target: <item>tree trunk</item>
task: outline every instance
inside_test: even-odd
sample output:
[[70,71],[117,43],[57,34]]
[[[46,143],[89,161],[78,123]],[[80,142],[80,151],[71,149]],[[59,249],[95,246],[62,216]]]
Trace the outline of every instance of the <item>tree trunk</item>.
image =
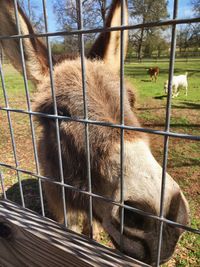
[[105,27],[106,21],[106,2],[108,1],[104,0],[106,1],[102,1],[101,9],[101,13],[103,22],[103,26]]
[[3,50],[1,46],[0,47],[0,59],[2,66],[3,64]]
[[31,6],[30,1],[30,0],[28,0],[28,15],[31,22],[32,22]]
[[141,34],[139,39],[138,52],[138,59],[141,63],[142,55],[142,46],[144,34],[144,28],[141,29]]
[[[81,29],[81,21],[80,23],[81,16],[79,6],[79,0],[76,0],[76,7],[77,21],[77,28],[80,29]],[[81,53],[81,35],[78,35],[78,43],[79,53]]]

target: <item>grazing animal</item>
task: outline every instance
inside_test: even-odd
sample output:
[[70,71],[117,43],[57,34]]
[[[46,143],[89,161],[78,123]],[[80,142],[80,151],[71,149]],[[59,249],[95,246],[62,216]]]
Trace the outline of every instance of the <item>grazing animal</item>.
[[152,81],[153,81],[153,77],[155,80],[156,83],[159,73],[159,68],[157,67],[151,67],[150,69],[149,67],[148,74],[149,74]]
[[[185,94],[187,97],[188,91],[188,83],[187,78],[188,74],[186,71],[185,75],[183,75],[173,76],[172,83],[172,98],[177,97],[179,95],[180,89],[181,88],[185,89]],[[166,95],[168,91],[168,79],[164,84],[164,88]]]
[[[120,31],[113,31],[100,34],[89,53],[89,59],[85,59],[87,96],[88,102],[88,116],[90,120],[95,120],[107,123],[120,124],[120,81],[118,73],[120,69]],[[160,210],[160,200],[162,177],[162,169],[151,153],[147,135],[136,131],[124,130],[124,204],[137,208],[154,215],[159,216]],[[120,201],[120,139],[121,129],[89,124],[89,133],[92,192],[116,201]],[[66,184],[74,186],[82,190],[88,191],[87,170],[87,161],[85,139],[85,125],[80,122],[75,122],[61,118],[59,122],[59,126],[64,180]],[[159,233],[159,221],[125,209],[124,213],[123,252],[149,264],[155,264],[157,256],[157,244]],[[80,58],[74,60],[66,60],[54,66],[54,83],[57,103],[58,115],[70,118],[84,119],[84,110],[82,90],[82,76]],[[36,84],[38,90],[34,102],[34,111],[49,114],[54,114],[54,108],[51,93],[51,86],[49,75],[48,53],[46,47],[39,38],[23,38],[23,44],[28,78]],[[43,175],[57,181],[61,179],[59,168],[58,149],[56,135],[56,121],[52,118],[46,118],[42,116],[36,116],[42,128],[41,136],[38,146],[39,157],[41,170]],[[164,205],[163,209],[163,216],[168,219],[184,225],[188,223],[189,213],[188,204],[179,186],[170,175],[166,174]],[[93,197],[93,216],[110,236],[118,248],[120,244],[120,220],[121,208],[111,203],[105,202],[101,199]],[[68,223],[71,228],[78,222],[74,219],[79,212],[87,218],[89,203],[88,196],[66,188],[65,190],[68,215]],[[43,184],[49,208],[58,222],[63,222],[62,187],[47,181]],[[0,7],[0,31],[0,35],[16,35],[17,31],[12,0],[0,0]],[[167,261],[172,254],[176,244],[183,230],[164,224],[163,229],[163,239],[161,253],[161,262]],[[134,100],[134,93],[130,94],[130,89],[125,86],[124,99],[124,124],[130,126],[141,127],[133,110]],[[21,59],[18,39],[8,40],[2,39],[1,43],[6,54],[17,69],[21,72]],[[113,0],[107,20],[107,27],[117,26],[121,25],[121,0]],[[22,35],[33,34],[33,28],[19,6],[19,18]],[[126,31],[125,36],[125,54],[128,40]],[[127,5],[125,10],[126,24],[128,20]]]

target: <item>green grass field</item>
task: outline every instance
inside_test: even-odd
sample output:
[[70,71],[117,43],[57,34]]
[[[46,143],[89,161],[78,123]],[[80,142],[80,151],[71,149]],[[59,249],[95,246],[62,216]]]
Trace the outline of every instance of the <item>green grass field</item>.
[[[163,87],[164,83],[168,78],[169,62],[163,61],[153,63],[149,62],[139,63],[132,63],[126,64],[125,68],[125,72],[129,79],[134,85],[138,89],[139,95],[141,99],[147,99],[148,97],[153,98],[162,99],[162,96],[165,95]],[[188,62],[184,61],[180,61],[175,62],[174,75],[178,75],[185,74],[186,70],[188,73],[188,77],[189,91],[187,99],[184,94],[184,91],[180,93],[177,100],[176,97],[173,101],[173,104],[184,102],[186,105],[188,101],[196,104],[200,104],[200,81],[199,83],[200,75],[200,58],[199,61],[195,60],[189,61]],[[158,66],[160,70],[159,77],[157,83],[151,82],[147,73],[147,68],[154,66]]]
[[[168,77],[168,73],[169,63],[164,61],[153,63],[149,61],[141,63],[129,63],[125,65],[125,73],[127,80],[134,86],[137,97],[137,102],[135,111],[141,122],[144,127],[154,129],[165,129],[165,116],[166,98],[163,87],[164,82]],[[191,212],[191,225],[195,228],[200,228],[200,142],[181,139],[169,138],[168,173],[178,182],[185,194],[190,204]],[[196,135],[200,135],[200,60],[192,60],[187,62],[183,60],[175,63],[175,74],[184,74],[187,70],[189,86],[188,94],[187,98],[182,90],[179,96],[172,100],[171,122],[170,131],[175,132]],[[18,162],[21,168],[27,169],[35,172],[35,168],[29,121],[29,116],[15,113],[11,116],[16,144],[16,149],[18,157]],[[200,266],[200,236],[189,233],[185,233],[178,244],[174,257],[165,266],[172,267],[170,266],[186,267],[190,266],[195,267]],[[6,88],[8,93],[9,103],[10,107],[15,108],[26,109],[26,98],[22,76],[9,65],[3,65],[5,76]],[[0,110],[0,151],[0,160],[9,164],[15,165],[6,112]],[[162,164],[163,152],[163,137],[153,135],[149,135],[150,140],[153,153],[160,164]],[[17,183],[17,179],[16,172],[5,168],[0,168],[4,172],[5,186],[7,190]],[[151,82],[147,72],[147,68],[157,66],[160,68],[160,72],[157,83]],[[102,232],[101,242],[105,244],[110,243],[106,234]],[[0,106],[5,106],[2,91],[0,85]],[[34,91],[33,86],[29,83],[31,99],[33,97]],[[33,178],[22,174],[21,179]],[[14,190],[14,198],[16,201],[16,190]],[[36,124],[36,135],[39,131]],[[27,192],[27,196],[30,195],[30,188]]]

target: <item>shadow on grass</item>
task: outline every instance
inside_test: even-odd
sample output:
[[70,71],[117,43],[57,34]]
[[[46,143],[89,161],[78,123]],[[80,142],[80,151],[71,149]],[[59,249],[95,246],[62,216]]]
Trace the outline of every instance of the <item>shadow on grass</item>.
[[191,102],[180,102],[186,106],[185,108],[190,109],[200,109],[200,104],[195,103]]
[[[26,179],[21,182],[22,185],[24,198],[25,206],[27,208],[42,215],[42,211],[40,198],[39,187],[39,183],[37,179]],[[14,185],[9,188],[6,192],[6,195],[9,200],[14,202],[17,204],[22,205],[19,183],[15,183]],[[45,199],[44,200],[44,204],[45,216],[53,219],[53,217],[50,213],[47,208],[47,203]],[[43,197],[44,199],[44,194]]]
[[147,79],[143,79],[140,81],[145,82],[153,82],[151,80]]
[[[177,123],[170,123],[170,127],[173,128],[183,128],[181,129],[186,128],[200,128],[200,124],[191,124],[187,123],[189,124]],[[143,126],[148,127],[154,128],[155,127],[165,127],[165,123],[164,122],[162,123],[155,123],[157,122],[149,123],[145,123],[144,121]]]
[[167,95],[160,95],[162,96],[158,96],[152,97],[155,99],[161,100],[167,98]]
[[198,104],[192,103],[188,105],[188,103],[182,102],[182,105],[176,105],[172,104],[172,108],[175,109],[185,109],[188,110],[186,109],[199,110],[200,109],[200,105]]
[[[180,105],[178,104],[172,104],[172,108],[177,109],[190,109],[199,110],[200,108],[200,104],[191,102],[182,102],[184,101],[180,102],[179,101]],[[166,106],[161,106],[163,107],[152,107],[138,108],[138,110],[153,110],[166,109]],[[157,96],[153,97],[153,99],[160,100],[166,99],[167,97],[167,95],[160,95],[162,96]]]
[[200,160],[199,159],[191,158],[187,159],[189,158],[185,159],[186,162],[183,162],[183,158],[182,161],[180,158],[179,160],[175,159],[169,160],[168,166],[169,168],[173,168],[178,167],[178,168],[185,167],[190,167],[199,166],[200,162]]
[[[189,72],[188,76],[192,75],[197,72],[197,73],[200,72],[200,70],[198,69],[189,69],[188,72]],[[192,72],[193,72],[193,73],[192,74]]]
[[138,111],[144,111],[157,110],[161,110],[166,109],[166,106],[161,106],[159,107],[145,107],[137,108]]

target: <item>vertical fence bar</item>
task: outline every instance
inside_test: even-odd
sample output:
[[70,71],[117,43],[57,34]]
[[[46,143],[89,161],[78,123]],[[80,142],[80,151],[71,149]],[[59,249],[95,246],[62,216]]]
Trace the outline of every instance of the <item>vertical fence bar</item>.
[[[63,205],[64,221],[65,226],[67,227],[67,215],[66,200],[65,195],[64,180],[63,168],[62,157],[61,146],[60,137],[59,122],[58,118],[55,119],[56,127],[56,134],[58,149],[59,167],[60,175],[62,186],[62,201]],[[54,109],[54,115],[58,116],[56,97],[54,85],[53,72],[52,54],[51,51],[51,47],[48,36],[47,35],[46,40],[48,52],[49,67],[50,81],[52,98]],[[48,31],[47,12],[46,4],[46,0],[42,0],[43,6],[43,11],[45,26],[45,33],[49,32]]]
[[[120,122],[121,126],[124,126],[124,30],[121,29],[120,46]],[[124,204],[124,130],[125,129],[121,128],[120,133],[120,182],[120,202],[123,206]],[[124,207],[121,207],[120,220],[120,246],[121,252],[123,249],[123,241],[124,221]],[[124,14],[125,8],[125,0],[121,0],[121,26],[123,26],[125,22]]]
[[1,186],[4,200],[5,199],[7,199],[6,192],[5,190],[4,181],[3,173],[0,169],[0,178]]
[[[26,68],[24,52],[23,43],[23,41],[20,37],[19,41],[20,45],[20,54],[22,66],[22,73],[24,84],[26,96],[26,100],[28,111],[31,111],[30,97],[28,84]],[[37,149],[36,139],[35,134],[35,130],[32,116],[29,112],[29,121],[31,129],[31,135],[33,148],[35,164],[36,168],[36,172],[39,176],[40,175],[39,164]],[[44,204],[42,188],[41,179],[39,178],[38,180],[39,184],[39,188],[40,200],[42,215],[45,216],[44,208]],[[16,23],[18,34],[21,34],[21,30],[19,21],[19,17],[17,4],[16,0],[15,0],[14,4]]]
[[[167,101],[166,110],[165,127],[165,131],[169,133],[170,127],[171,107],[172,88],[172,84],[174,69],[176,42],[176,25],[175,23],[172,27],[172,31],[171,48],[170,56],[169,77],[168,90]],[[169,136],[166,135],[164,138],[164,152],[163,159],[162,180],[161,190],[160,207],[160,212],[159,216],[163,219],[163,213],[165,197],[165,192],[166,176],[167,164],[168,154]],[[161,265],[160,264],[160,259],[162,246],[163,230],[163,222],[161,222],[160,225],[158,242],[157,259],[157,266]],[[178,6],[178,0],[174,0],[173,16],[173,20],[177,18]]]
[[[83,95],[84,113],[84,119],[88,121],[88,108],[86,80],[85,58],[84,38],[84,34],[81,34],[79,39],[80,43],[81,60],[82,80]],[[91,172],[90,159],[90,151],[89,132],[89,126],[87,122],[85,125],[85,133],[86,149],[87,169],[88,190],[89,193],[92,193]],[[93,220],[92,201],[92,197],[90,194],[89,199],[89,232],[90,238],[93,238]],[[79,6],[77,7],[79,10],[78,15],[79,13],[79,25],[81,31],[83,28],[83,17],[82,4],[82,0],[78,0],[78,2]]]
[[[13,129],[11,117],[10,111],[7,111],[7,116],[9,127],[9,128],[11,139],[13,154],[15,163],[15,167],[18,168],[19,166],[18,160],[17,157],[16,146]],[[7,94],[6,89],[5,83],[4,76],[2,68],[1,58],[0,60],[0,73],[1,81],[3,92],[5,104],[6,108],[9,108],[9,103]],[[23,191],[20,174],[19,171],[16,171],[18,181],[19,185],[20,195],[22,206],[25,207],[24,196]]]

